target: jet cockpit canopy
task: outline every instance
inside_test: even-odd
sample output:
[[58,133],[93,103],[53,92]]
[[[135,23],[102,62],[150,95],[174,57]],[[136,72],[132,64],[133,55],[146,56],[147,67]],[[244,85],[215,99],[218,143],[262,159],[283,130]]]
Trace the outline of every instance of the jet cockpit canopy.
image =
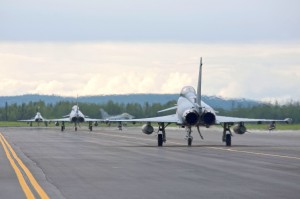
[[79,107],[76,105],[75,104],[72,108],[73,111],[75,111],[79,110]]
[[194,103],[196,103],[196,98],[197,98],[195,89],[191,86],[187,86],[183,87],[180,93],[180,96],[187,98],[188,98]]
[[191,86],[186,86],[184,87],[183,87],[180,93],[181,96],[185,96],[190,93],[192,93],[196,95],[196,93],[195,89]]

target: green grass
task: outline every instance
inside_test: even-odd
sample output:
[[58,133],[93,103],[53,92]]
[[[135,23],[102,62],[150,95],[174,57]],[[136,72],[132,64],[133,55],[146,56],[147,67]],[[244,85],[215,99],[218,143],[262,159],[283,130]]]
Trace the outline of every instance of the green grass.
[[25,122],[11,121],[0,121],[0,127],[17,127],[28,126],[30,125]]
[[[29,127],[29,123],[28,125],[27,122],[9,121],[0,121],[0,127]],[[300,124],[276,124],[276,130],[300,130]],[[269,126],[268,124],[247,124],[245,125],[248,130],[268,130]],[[137,123],[134,125],[130,123],[128,123],[127,126],[132,127],[139,127],[143,125],[143,123]],[[36,122],[32,122],[32,127],[36,127],[38,126]],[[52,121],[52,123],[47,126],[51,127],[55,127],[55,125]],[[72,126],[75,124],[67,123],[66,122],[66,126]],[[116,126],[119,124],[115,123],[112,123],[111,126]],[[98,125],[101,126],[107,126],[107,125],[102,123]],[[40,123],[40,126],[43,127],[45,126],[44,123]],[[157,124],[153,122],[153,126],[157,126]],[[81,125],[83,126],[87,126],[87,122],[86,124]],[[221,126],[220,125],[216,125],[219,126],[221,129]],[[169,125],[172,126],[177,126],[175,125]]]
[[[276,129],[274,130],[300,130],[300,124],[276,124]],[[256,130],[268,130],[269,126],[268,124],[247,124],[245,125],[249,131],[251,129]]]
[[[25,122],[13,121],[0,121],[0,127],[30,127],[29,123]],[[38,125],[38,123],[36,122],[32,122],[32,127],[37,127]],[[54,122],[50,122],[52,123],[48,124],[49,127],[55,127],[55,126]],[[44,122],[40,122],[39,126],[44,127],[45,127],[45,126]],[[74,124],[68,123],[64,123],[67,125],[65,126],[70,126]]]

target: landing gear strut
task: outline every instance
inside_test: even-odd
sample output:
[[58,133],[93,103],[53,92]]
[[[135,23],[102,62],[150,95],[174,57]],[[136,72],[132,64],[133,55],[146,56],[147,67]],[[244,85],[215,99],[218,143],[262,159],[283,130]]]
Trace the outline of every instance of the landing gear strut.
[[89,122],[89,130],[92,131],[93,125],[92,127],[92,122]]
[[231,125],[228,123],[224,123],[223,130],[223,132],[222,141],[226,143],[226,146],[231,146],[231,140],[232,134],[230,128]]
[[122,130],[122,122],[119,122],[118,124],[118,128],[121,132]]
[[64,131],[65,130],[65,126],[64,122],[62,122],[61,131]]
[[186,138],[188,145],[188,146],[192,146],[193,137],[191,135],[192,131],[190,126],[186,127],[186,129],[187,133]]

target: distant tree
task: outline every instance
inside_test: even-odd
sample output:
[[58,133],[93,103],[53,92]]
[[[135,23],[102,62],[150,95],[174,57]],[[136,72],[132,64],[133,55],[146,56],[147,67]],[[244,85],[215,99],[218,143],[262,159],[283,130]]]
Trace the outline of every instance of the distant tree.
[[[101,104],[91,103],[79,103],[80,110],[86,115],[93,118],[100,118],[100,113],[99,109],[102,108],[111,115],[117,115],[126,112],[138,118],[149,117],[154,117],[158,115],[174,114],[174,109],[160,114],[158,114],[157,111],[175,106],[176,101],[172,100],[164,104],[156,103],[145,103],[142,105],[138,103],[117,103],[110,100],[106,103]],[[18,105],[17,103],[11,104],[6,107],[0,107],[0,120],[2,121],[6,120],[10,121],[14,121],[22,119],[28,119],[33,117],[39,110],[43,116],[48,119],[55,118],[60,118],[70,113],[71,109],[78,102],[72,101],[60,101],[54,104],[45,104],[43,100],[42,101],[34,102],[23,103]],[[219,115],[240,117],[257,118],[266,118],[283,119],[288,117],[292,118],[295,123],[300,123],[300,102],[291,101],[281,106],[279,103],[272,104],[268,103],[262,104],[258,106],[246,107],[242,107],[238,105],[232,110],[217,109]]]

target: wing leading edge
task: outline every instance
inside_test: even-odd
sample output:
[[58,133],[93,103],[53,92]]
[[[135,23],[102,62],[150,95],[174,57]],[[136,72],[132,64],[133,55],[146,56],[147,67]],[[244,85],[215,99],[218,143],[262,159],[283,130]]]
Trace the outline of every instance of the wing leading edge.
[[220,116],[216,116],[216,124],[227,123],[238,123],[242,122],[249,123],[255,123],[272,122],[280,122],[291,123],[293,119],[287,118],[283,120],[266,119],[259,119],[243,118],[234,117]]
[[182,124],[182,122],[179,118],[177,114],[173,114],[173,115],[162,116],[158,117],[144,118],[138,119],[134,119],[118,120],[109,120],[112,122],[149,122],[166,123],[171,123]]

